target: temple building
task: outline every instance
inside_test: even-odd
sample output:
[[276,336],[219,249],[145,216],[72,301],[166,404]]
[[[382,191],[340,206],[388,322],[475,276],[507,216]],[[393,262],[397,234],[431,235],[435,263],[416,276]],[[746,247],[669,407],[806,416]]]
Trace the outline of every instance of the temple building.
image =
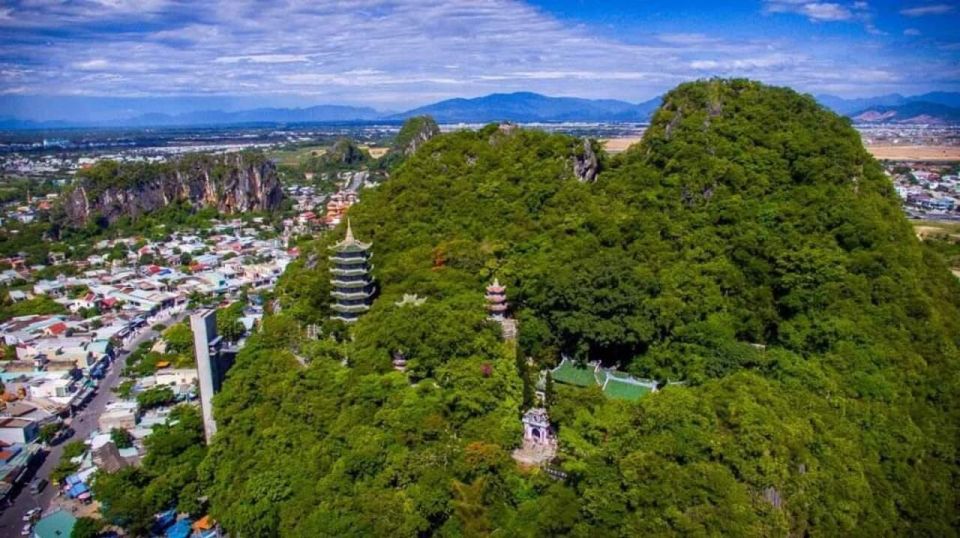
[[360,315],[369,310],[375,290],[371,274],[372,266],[369,261],[371,256],[370,243],[364,243],[355,239],[348,219],[345,239],[330,247],[335,253],[328,258],[332,264],[330,268],[333,288],[331,294],[333,301],[331,308],[334,312],[331,318],[350,323],[356,321]]
[[526,465],[543,465],[548,463],[556,456],[557,448],[557,440],[545,408],[531,408],[522,416],[523,434],[522,446],[513,452],[512,457],[519,463]]
[[522,420],[524,431],[524,440],[530,441],[537,444],[548,444],[553,440],[553,436],[548,415],[546,410],[542,408],[531,408],[523,415]]
[[355,192],[338,192],[331,195],[326,207],[326,213],[323,219],[327,226],[332,227],[339,225],[348,210],[353,204],[357,202],[357,196]]
[[[560,364],[550,371],[553,380],[558,383],[582,387],[598,386],[607,397],[621,400],[636,401],[648,394],[659,390],[659,384],[656,380],[639,378],[633,376],[615,369],[603,367],[599,362],[589,362],[585,364],[579,364],[564,355]],[[545,387],[544,378],[542,374],[537,388],[539,392]]]

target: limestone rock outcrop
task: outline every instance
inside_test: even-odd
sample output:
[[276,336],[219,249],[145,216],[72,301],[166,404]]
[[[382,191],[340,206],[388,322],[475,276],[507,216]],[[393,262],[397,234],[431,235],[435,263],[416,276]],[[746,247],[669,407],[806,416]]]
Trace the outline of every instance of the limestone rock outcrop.
[[111,223],[124,216],[134,218],[182,202],[196,208],[214,207],[223,214],[234,214],[255,211],[270,211],[279,208],[283,198],[283,190],[274,164],[261,154],[252,152],[241,152],[221,155],[194,154],[182,157],[172,162],[162,164],[99,162],[93,167],[78,174],[75,186],[65,197],[63,208],[67,225],[83,226],[93,218],[104,219]]
[[599,162],[596,154],[589,139],[584,138],[583,143],[582,150],[573,156],[573,171],[578,180],[582,182],[591,183],[595,181],[599,168]]

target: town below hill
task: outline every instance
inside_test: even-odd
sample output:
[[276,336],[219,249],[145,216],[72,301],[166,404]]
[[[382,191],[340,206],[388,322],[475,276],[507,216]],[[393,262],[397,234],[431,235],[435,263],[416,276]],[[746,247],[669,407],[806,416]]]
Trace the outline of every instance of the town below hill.
[[[0,535],[93,536],[119,523],[137,534],[149,532],[171,535],[219,536],[219,527],[208,518],[181,518],[161,501],[156,509],[141,499],[135,500],[143,519],[108,518],[107,503],[122,511],[119,500],[130,495],[120,477],[174,474],[195,467],[204,454],[199,404],[202,389],[193,333],[186,317],[215,308],[218,344],[234,355],[260,324],[279,276],[300,251],[292,244],[297,236],[313,234],[329,224],[306,210],[324,203],[311,186],[287,187],[288,218],[245,215],[241,218],[218,218],[215,208],[204,220],[154,222],[131,230],[116,222],[108,225],[110,236],[82,239],[75,235],[60,243],[37,240],[32,249],[0,258],[0,456],[0,499],[6,508],[0,516]],[[45,215],[58,200],[56,195],[27,201],[32,210]],[[330,226],[339,223],[339,216],[357,197],[351,190],[350,198],[329,208]],[[26,233],[30,223],[14,220],[9,230]]]

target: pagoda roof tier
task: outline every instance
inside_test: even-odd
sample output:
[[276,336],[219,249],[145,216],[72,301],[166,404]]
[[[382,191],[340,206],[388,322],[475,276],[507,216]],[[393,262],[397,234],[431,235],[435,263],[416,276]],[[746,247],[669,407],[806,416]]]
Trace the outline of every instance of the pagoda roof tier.
[[362,288],[366,286],[373,286],[373,281],[368,278],[357,280],[340,280],[334,279],[329,282],[333,285],[333,289],[338,290],[342,289],[351,290],[358,288]]
[[339,299],[359,299],[368,298],[373,295],[373,291],[366,291],[342,292],[334,290],[331,294],[332,297]]
[[495,279],[493,283],[486,287],[486,291],[493,293],[501,294],[505,292],[506,288],[499,283],[498,279]]
[[370,248],[370,244],[365,244],[357,242],[350,244],[346,244],[342,241],[331,247],[330,248],[335,250],[339,253],[343,253],[366,252]]
[[351,323],[356,322],[358,318],[355,316],[351,317],[347,317],[342,315],[336,314],[338,315],[334,315],[330,316],[330,319],[338,320],[342,321],[346,323]]
[[364,243],[355,239],[354,237],[349,219],[348,218],[346,234],[344,239],[329,248],[338,252],[362,252],[366,251],[371,247],[372,243]]
[[492,311],[503,312],[501,311],[506,311],[508,307],[507,304],[490,304],[492,305],[488,305],[488,309]]
[[334,279],[329,281],[334,287],[343,288],[360,288],[372,285],[372,281],[368,279],[362,280],[347,281]]
[[341,276],[360,276],[368,274],[372,268],[360,267],[352,269],[343,269],[334,267],[330,269],[330,273],[334,275]]
[[365,304],[347,305],[336,303],[331,305],[331,309],[338,312],[356,313],[360,313],[365,312],[370,309],[370,305]]
[[532,408],[525,412],[522,418],[522,422],[536,426],[546,428],[550,427],[550,421],[546,409],[542,408]]
[[506,297],[502,295],[489,295],[485,297],[487,301],[493,303],[500,303],[506,301]]
[[[347,264],[353,264],[366,262],[373,254],[369,252],[355,252],[353,253],[339,253],[333,256],[329,256],[327,259],[334,263]],[[344,254],[350,254],[345,256]]]

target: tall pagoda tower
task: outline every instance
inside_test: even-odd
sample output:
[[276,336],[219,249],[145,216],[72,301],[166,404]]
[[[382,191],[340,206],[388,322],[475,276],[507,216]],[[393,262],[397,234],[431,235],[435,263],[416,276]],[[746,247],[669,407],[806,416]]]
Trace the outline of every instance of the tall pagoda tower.
[[372,255],[370,251],[371,243],[364,243],[355,239],[348,219],[346,235],[343,240],[330,247],[335,253],[328,258],[332,263],[330,270],[332,277],[331,283],[333,287],[331,294],[333,301],[331,308],[334,312],[331,318],[350,323],[356,321],[360,315],[369,310],[375,288],[371,275],[372,265],[369,261]]

